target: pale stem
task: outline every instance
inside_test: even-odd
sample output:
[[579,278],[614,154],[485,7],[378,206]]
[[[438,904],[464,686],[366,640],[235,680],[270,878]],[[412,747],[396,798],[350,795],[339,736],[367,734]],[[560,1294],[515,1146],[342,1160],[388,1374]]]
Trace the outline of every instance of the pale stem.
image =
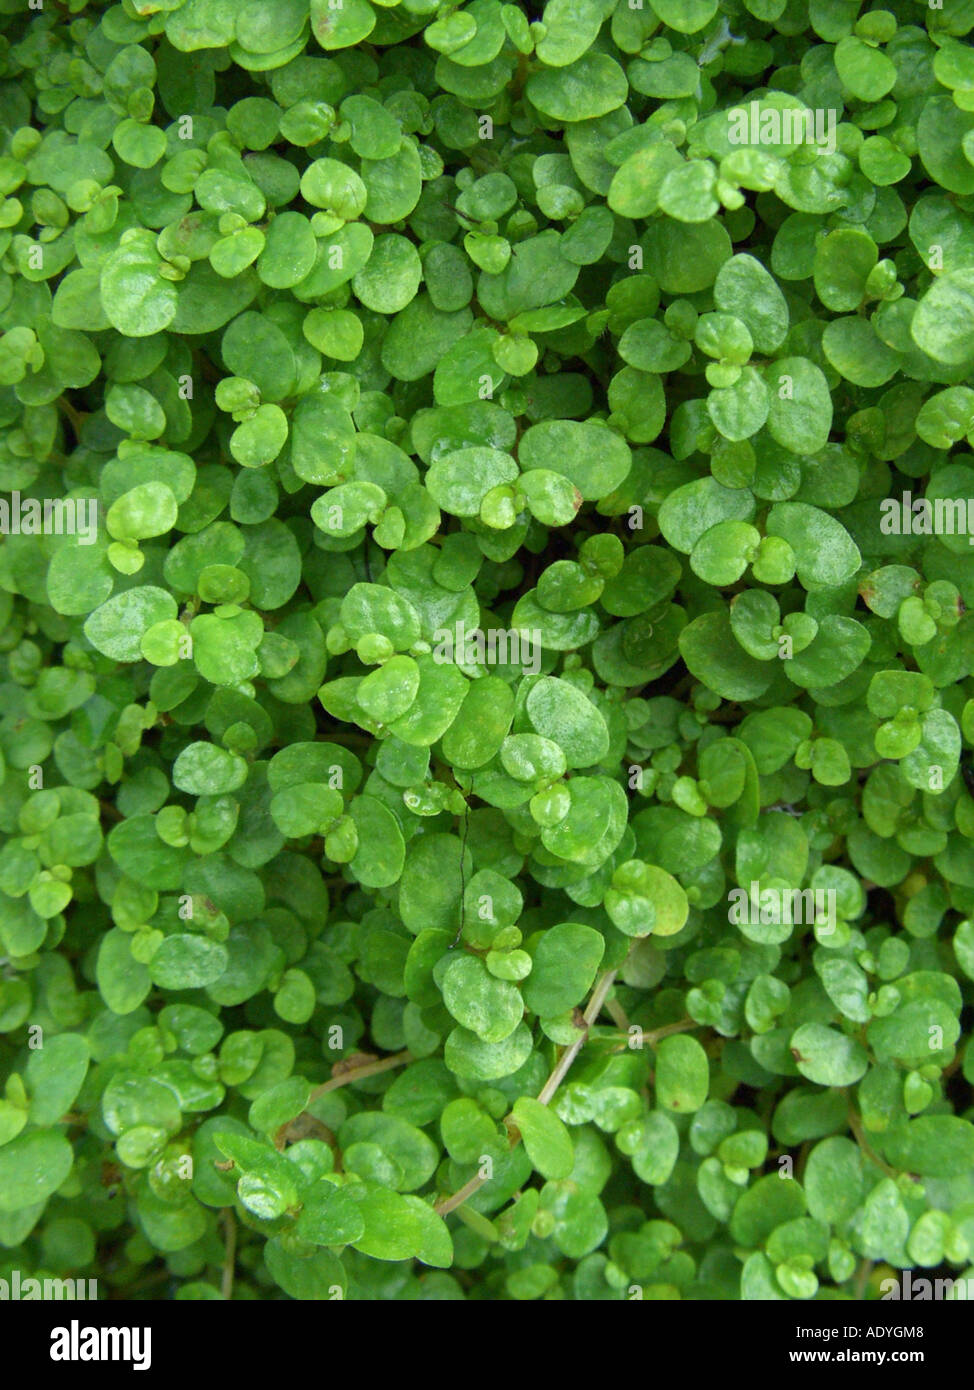
[[[616,970],[610,970],[603,973],[597,982],[583,1015],[583,1021],[578,1037],[562,1054],[537,1098],[542,1105],[548,1105],[587,1038],[590,1028],[601,1012],[616,975]],[[436,1204],[434,1210],[441,1216],[447,1215],[469,1199],[488,1180],[478,1174],[467,1182],[460,1190]],[[519,1139],[510,1147],[515,1148]]]
[[344,1086],[373,1075],[404,1065],[413,1060],[411,1052],[406,1050],[383,1059],[350,1069],[342,1074],[327,1081],[312,1090],[308,1100],[309,1104],[323,1095]]
[[226,1208],[223,1212],[223,1219],[225,1230],[225,1255],[222,1275],[221,1290],[223,1299],[229,1301],[232,1295],[235,1270],[236,1240],[236,1221],[232,1208]]
[[605,971],[598,981],[583,1015],[584,1026],[579,1031],[579,1036],[566,1049],[558,1061],[537,1099],[543,1106],[549,1104],[562,1080],[567,1073],[579,1051],[587,1039],[589,1030],[601,1011],[607,995],[615,979],[616,970]]

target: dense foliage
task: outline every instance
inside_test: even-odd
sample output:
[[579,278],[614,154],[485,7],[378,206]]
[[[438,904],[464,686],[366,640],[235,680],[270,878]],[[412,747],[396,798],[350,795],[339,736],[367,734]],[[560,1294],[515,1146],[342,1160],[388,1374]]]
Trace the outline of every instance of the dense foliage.
[[541,10],[497,0],[0,0],[0,485],[4,490],[0,575],[0,1068],[0,1275],[97,1277],[103,1297],[425,1299],[872,1299],[899,1270],[974,1275],[974,1053],[962,1033],[974,981],[974,802],[963,777],[974,739],[974,556],[963,521],[974,466],[974,1],[742,0],[550,0]]

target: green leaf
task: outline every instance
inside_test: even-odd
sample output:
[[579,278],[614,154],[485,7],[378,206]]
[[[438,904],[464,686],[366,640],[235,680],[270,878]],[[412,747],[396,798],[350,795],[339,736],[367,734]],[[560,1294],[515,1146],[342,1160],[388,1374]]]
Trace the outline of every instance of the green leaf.
[[829,233],[816,244],[813,276],[816,292],[826,307],[840,312],[857,309],[866,294],[867,279],[878,258],[878,250],[873,240],[863,231],[853,228],[840,228]]
[[518,457],[522,470],[544,469],[565,476],[587,500],[597,498],[618,487],[628,475],[631,465],[631,453],[624,440],[600,423],[562,420],[548,420],[529,428],[520,440]]
[[613,874],[611,886],[605,894],[605,908],[614,925],[627,936],[644,936],[651,932],[658,936],[669,936],[681,930],[687,919],[689,904],[684,890],[673,876],[657,866],[637,860],[631,860],[619,865]]
[[0,1149],[0,1211],[13,1212],[46,1201],[64,1183],[72,1169],[74,1155],[68,1139],[60,1130],[32,1130],[17,1137]]
[[314,36],[320,46],[327,51],[331,51],[354,47],[367,37],[375,26],[377,17],[374,8],[365,0],[346,0],[342,7],[336,9],[323,0],[311,0],[311,23]]
[[134,338],[149,336],[165,329],[176,316],[177,292],[173,283],[160,275],[161,260],[149,236],[143,233],[121,243],[105,261],[101,269],[100,288],[101,302],[108,321],[118,332]]
[[464,1028],[488,1043],[500,1043],[511,1035],[521,1022],[523,1006],[519,992],[513,984],[492,977],[481,961],[472,956],[464,955],[448,961],[440,980],[444,1002],[451,1015]]
[[580,690],[566,681],[551,677],[543,677],[532,686],[526,701],[526,711],[536,732],[556,743],[564,750],[569,766],[588,767],[602,761],[609,748],[609,733],[602,715]]
[[764,694],[771,682],[772,674],[763,663],[742,650],[734,635],[729,617],[722,612],[702,615],[682,630],[679,639],[680,652],[690,671],[723,698],[733,700],[755,699]]
[[965,142],[974,126],[974,113],[960,109],[952,97],[939,93],[927,97],[917,121],[917,144],[920,160],[935,184],[955,194],[965,195],[974,190],[974,170],[965,155]]
[[896,67],[891,58],[877,48],[871,46],[856,36],[847,35],[840,39],[835,48],[834,57],[836,68],[843,85],[853,96],[862,101],[875,102],[885,95],[895,83],[897,74]]
[[772,506],[767,519],[768,533],[787,541],[795,554],[799,579],[808,590],[836,587],[846,582],[858,572],[861,562],[860,552],[842,524],[823,510],[804,503],[782,502]]
[[565,814],[556,824],[542,829],[541,840],[547,849],[561,858],[591,868],[598,868],[618,844],[624,832],[626,820],[626,799],[619,784],[606,777],[575,777],[568,784],[568,806]]
[[175,618],[178,610],[176,602],[166,590],[153,585],[142,585],[118,593],[95,609],[84,624],[85,635],[92,646],[114,661],[135,662],[141,658],[140,643],[146,631],[155,624]]
[[593,0],[550,0],[544,10],[545,35],[536,46],[537,57],[548,67],[564,67],[581,57],[591,46],[601,27],[604,16],[602,8]]
[[725,521],[750,521],[756,510],[754,498],[747,489],[732,489],[724,487],[711,476],[689,482],[673,489],[659,508],[659,524],[661,532],[670,545],[685,553],[690,553],[701,538],[714,527]]
[[96,965],[96,979],[100,993],[113,1013],[123,1016],[137,1009],[150,991],[152,983],[148,969],[145,964],[135,959],[131,952],[132,936],[115,928],[102,937]]
[[918,303],[910,325],[912,339],[921,350],[936,361],[954,365],[966,362],[972,356],[971,335],[974,325],[974,269],[962,269],[948,272],[935,279]]
[[511,456],[499,450],[476,446],[445,454],[433,463],[426,476],[426,486],[438,505],[454,515],[470,517],[478,515],[485,496],[491,489],[513,481],[519,477],[518,466]]
[[532,1052],[532,1040],[530,1031],[522,1021],[503,1041],[493,1043],[482,1040],[477,1035],[462,1027],[455,1028],[445,1039],[444,1057],[447,1067],[460,1078],[469,1080],[490,1081],[510,1076],[522,1067]]
[[533,1098],[522,1096],[517,1099],[512,1108],[512,1116],[533,1165],[542,1176],[549,1179],[568,1178],[574,1166],[574,1153],[571,1138],[565,1125],[549,1108]]
[[466,689],[458,712],[442,738],[443,753],[455,767],[470,770],[484,766],[495,756],[508,732],[513,717],[514,697],[509,685],[498,677],[488,675],[472,682]]
[[703,1047],[696,1039],[684,1034],[678,1034],[663,1039],[655,1051],[655,1086],[658,1103],[667,1110],[683,1113],[691,1113],[700,1109],[706,1100],[709,1087],[709,1062]]
[[954,1115],[933,1115],[917,1117],[884,1137],[883,1148],[890,1162],[899,1169],[925,1176],[944,1178],[961,1177],[969,1173],[974,1162],[974,1127],[968,1121]]
[[177,933],[164,939],[149,963],[149,970],[153,981],[158,987],[175,990],[200,988],[217,980],[227,968],[228,956],[224,946],[203,937],[186,933]]
[[770,401],[768,389],[757,370],[747,366],[733,385],[712,390],[707,398],[707,410],[713,423],[724,438],[736,442],[749,438],[761,429],[769,415]]
[[607,55],[595,53],[581,57],[565,66],[537,71],[529,77],[526,87],[527,97],[543,115],[556,122],[577,122],[602,116],[620,107],[626,99],[627,85],[624,70]]
[[367,264],[353,277],[352,284],[357,298],[366,308],[383,313],[394,313],[406,307],[416,294],[422,274],[421,262],[415,247],[403,237],[393,234],[383,234],[376,238]]
[[823,351],[829,362],[847,380],[860,387],[876,387],[884,384],[892,378],[900,365],[901,357],[897,352],[883,343],[872,324],[856,315],[833,320],[826,326],[822,343]]
[[194,795],[217,795],[238,789],[246,779],[247,767],[243,759],[211,744],[203,742],[190,743],[182,750],[173,767],[173,783],[181,790]]
[[756,348],[761,352],[772,353],[782,345],[788,329],[789,315],[786,301],[774,278],[756,258],[748,254],[736,254],[722,265],[714,283],[714,299],[718,308],[741,319],[750,331]]
[[786,357],[777,360],[764,371],[770,394],[767,428],[771,436],[786,449],[797,454],[815,454],[825,447],[832,427],[833,405],[825,376],[815,364],[802,357]]
[[666,26],[681,33],[692,34],[704,29],[717,11],[717,0],[690,0],[686,5],[676,0],[653,0],[653,10]]
[[817,1219],[837,1225],[846,1221],[852,1216],[861,1201],[865,1187],[863,1161],[860,1151],[852,1140],[836,1135],[818,1142],[808,1155],[803,1181],[810,1214]]
[[547,928],[539,937],[532,953],[532,968],[522,990],[525,1005],[541,1017],[555,1016],[581,1004],[592,985],[605,949],[605,939],[594,928],[578,923],[563,923]]
[[848,1086],[861,1079],[867,1069],[868,1056],[861,1043],[843,1033],[819,1023],[807,1023],[800,1026],[791,1036],[789,1047],[799,1072],[808,1079],[821,1085],[834,1086]]
[[84,1037],[78,1034],[66,1033],[49,1038],[41,1049],[30,1053],[25,1074],[26,1082],[32,1096],[29,1117],[32,1124],[41,1125],[55,1124],[69,1111],[83,1084],[89,1065],[89,1047]]

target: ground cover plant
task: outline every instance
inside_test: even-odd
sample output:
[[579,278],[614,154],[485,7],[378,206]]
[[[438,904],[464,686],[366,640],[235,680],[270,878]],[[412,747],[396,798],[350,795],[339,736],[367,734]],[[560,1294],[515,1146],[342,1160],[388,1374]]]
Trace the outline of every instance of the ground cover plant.
[[974,970],[974,558],[966,515],[974,484],[974,1],[552,0],[536,8],[494,0],[0,0],[0,753],[0,1277],[97,1280],[101,1298],[866,1300],[974,1276],[974,1052],[968,1044]]

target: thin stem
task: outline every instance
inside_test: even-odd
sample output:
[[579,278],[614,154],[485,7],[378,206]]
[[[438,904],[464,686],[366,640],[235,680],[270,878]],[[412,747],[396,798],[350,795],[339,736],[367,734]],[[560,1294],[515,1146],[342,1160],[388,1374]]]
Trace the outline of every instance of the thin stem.
[[112,1289],[108,1296],[112,1300],[116,1299],[130,1301],[133,1293],[139,1292],[146,1288],[156,1285],[170,1278],[170,1271],[165,1268],[161,1270],[155,1270],[137,1281],[122,1288]]
[[458,909],[459,922],[456,935],[449,949],[454,949],[460,941],[464,925],[464,903],[466,887],[464,868],[464,863],[469,825],[469,806],[465,801],[464,805],[463,826],[461,839],[460,862],[460,891]]
[[664,1038],[702,1026],[690,1017],[665,1025],[643,1035],[643,1041],[653,1048]]
[[616,976],[616,970],[605,971],[597,982],[583,1016],[583,1024],[577,1039],[566,1048],[537,1098],[541,1104],[548,1105],[581,1048],[587,1039],[589,1029],[600,1013]]
[[517,66],[512,85],[512,99],[517,101],[520,97],[530,72],[529,56],[519,52]]
[[964,1059],[964,1055],[961,1050],[954,1058],[943,1070],[941,1074],[942,1079],[948,1078],[954,1074],[963,1063]]
[[893,1178],[897,1176],[896,1170],[886,1163],[877,1155],[868,1142],[862,1122],[850,1099],[848,1105],[848,1122],[859,1147],[865,1156],[887,1176]]
[[68,397],[61,395],[56,401],[57,406],[71,423],[76,435],[80,437],[80,433],[84,422],[84,418],[67,398]]
[[860,1264],[855,1276],[855,1281],[854,1286],[856,1301],[863,1301],[863,1296],[866,1284],[873,1265],[873,1261],[869,1259],[863,1259]]
[[[549,1104],[587,1038],[590,1028],[601,1012],[616,975],[616,970],[610,970],[603,973],[597,982],[583,1015],[578,1037],[562,1054],[537,1098],[542,1105]],[[445,1216],[466,1202],[488,1180],[478,1174],[472,1178],[457,1192],[437,1203],[433,1209],[441,1216]],[[519,1135],[511,1145],[512,1150],[520,1141]]]
[[309,1097],[309,1103],[327,1093],[354,1082],[406,1064],[414,1059],[408,1049],[389,1057],[352,1068],[313,1089]]
[[482,1186],[486,1180],[478,1175],[471,1179],[459,1190],[447,1199],[435,1205],[434,1209],[440,1216],[444,1216],[459,1207]]
[[221,1285],[222,1298],[227,1301],[231,1300],[235,1270],[235,1265],[237,1230],[234,1213],[231,1208],[225,1208],[223,1212],[223,1219],[225,1230],[225,1252]]
[[628,1017],[618,1000],[608,999],[605,1006],[606,1011],[620,1029],[624,1032],[628,1032],[630,1025]]
[[[325,1094],[365,1078],[404,1065],[414,1059],[408,1049],[382,1059],[372,1060],[357,1066],[350,1066],[345,1071],[314,1088],[310,1093],[306,1105],[310,1104]],[[280,1127],[275,1136],[275,1148],[282,1151],[292,1134],[299,1132],[295,1128],[301,1120],[316,1121],[306,1107],[297,1116]],[[340,1154],[335,1146],[336,1161],[340,1161]],[[326,1126],[319,1127],[329,1133]]]

